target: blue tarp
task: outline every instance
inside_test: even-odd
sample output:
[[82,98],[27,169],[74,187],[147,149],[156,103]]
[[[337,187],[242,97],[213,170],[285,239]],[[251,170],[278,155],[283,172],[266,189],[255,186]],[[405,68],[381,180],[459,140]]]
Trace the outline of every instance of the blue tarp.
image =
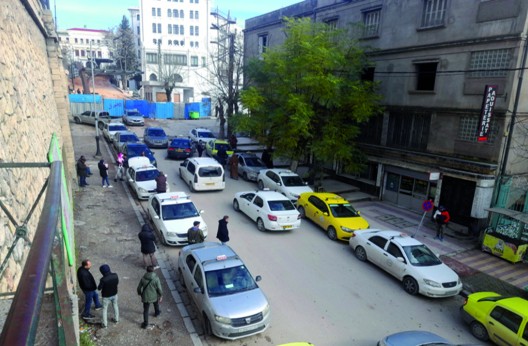
[[200,111],[200,117],[207,117],[211,116],[211,98],[202,98],[201,106]]
[[189,112],[196,112],[200,113],[200,107],[201,103],[197,102],[193,102],[195,103],[186,103],[185,106],[184,115],[184,119],[190,119]]
[[148,101],[144,100],[126,100],[125,107],[125,109],[134,109],[139,111],[144,117],[148,117],[151,112],[151,105]]
[[104,110],[108,111],[111,117],[112,116],[122,116],[124,113],[124,100],[120,99],[104,99]]
[[[79,103],[93,103],[94,101],[94,96],[90,94],[69,94],[69,100],[70,102]],[[95,95],[95,103],[102,103],[102,99],[101,95]]]
[[154,108],[155,108],[153,113],[155,118],[161,119],[165,119],[174,118],[174,104],[171,102],[165,102],[161,103],[156,103],[154,104]]

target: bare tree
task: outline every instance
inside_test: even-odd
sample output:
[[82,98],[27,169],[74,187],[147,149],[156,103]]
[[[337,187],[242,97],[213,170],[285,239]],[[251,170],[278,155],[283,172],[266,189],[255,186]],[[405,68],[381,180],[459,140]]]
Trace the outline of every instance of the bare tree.
[[183,62],[179,60],[185,57],[180,55],[167,53],[162,54],[160,45],[158,42],[158,65],[157,69],[158,81],[161,85],[165,92],[166,96],[167,102],[172,102],[172,93],[178,83],[182,83],[183,81],[181,74],[183,67]]

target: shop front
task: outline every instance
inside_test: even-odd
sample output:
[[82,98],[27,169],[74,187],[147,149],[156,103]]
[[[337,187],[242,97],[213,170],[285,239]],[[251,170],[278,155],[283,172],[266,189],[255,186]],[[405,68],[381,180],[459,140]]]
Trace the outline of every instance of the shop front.
[[482,250],[490,253],[494,255],[505,259],[513,263],[516,263],[527,259],[528,237],[528,213],[502,208],[490,208],[485,210],[490,211],[490,223],[484,234],[482,245]]
[[409,209],[417,210],[421,210],[424,201],[435,197],[437,182],[429,180],[430,176],[429,172],[419,172],[386,165],[385,170],[385,176],[383,194],[383,200],[388,201]]

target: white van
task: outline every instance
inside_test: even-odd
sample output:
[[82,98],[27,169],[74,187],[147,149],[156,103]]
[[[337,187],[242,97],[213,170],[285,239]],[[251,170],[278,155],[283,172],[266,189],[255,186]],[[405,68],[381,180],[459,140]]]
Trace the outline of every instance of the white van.
[[193,157],[187,159],[182,162],[179,168],[180,178],[188,184],[191,191],[218,190],[223,190],[225,187],[225,172],[221,164],[212,158],[200,157]]

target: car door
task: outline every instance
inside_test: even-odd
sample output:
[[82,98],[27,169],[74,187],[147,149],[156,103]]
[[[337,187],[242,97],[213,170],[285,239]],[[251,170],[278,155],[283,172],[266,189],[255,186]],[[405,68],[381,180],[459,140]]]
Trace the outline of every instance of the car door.
[[315,196],[310,196],[309,200],[311,205],[310,219],[311,219],[317,224],[324,229],[326,229],[326,226],[328,217],[324,213],[328,213],[328,209],[326,205],[322,200]]
[[387,239],[383,237],[378,235],[374,235],[369,238],[365,243],[365,249],[367,253],[367,258],[373,263],[380,266],[385,256],[383,254],[385,251],[385,247],[387,243]]
[[280,187],[278,184],[280,183],[280,178],[275,172],[271,171],[267,171],[266,174],[267,179],[265,181],[265,187],[267,187],[271,190],[276,191],[278,191]]
[[129,167],[127,171],[127,180],[134,191],[137,192],[137,184],[135,183],[136,175],[135,169],[133,167]]
[[238,174],[242,177],[245,171],[247,173],[245,160],[244,157],[238,154],[234,154],[238,157]]
[[399,279],[402,279],[406,270],[407,263],[404,255],[402,251],[398,245],[391,241],[390,241],[386,247],[386,250],[382,254],[385,258],[381,261],[383,269],[392,275]]
[[163,233],[163,225],[161,211],[161,207],[160,203],[158,199],[154,197],[155,198],[152,198],[148,207],[149,214],[152,221],[154,225],[154,228],[159,231],[157,232]]
[[[195,270],[194,268],[191,284],[192,291],[191,293],[194,301],[199,311],[204,311],[204,306],[206,295],[206,290],[204,276],[202,269],[199,265],[195,265]],[[198,293],[193,290],[197,288],[201,289]]]
[[502,306],[495,306],[487,318],[487,324],[486,326],[490,339],[498,345],[523,345],[519,341],[518,335],[520,327],[523,322],[523,317],[520,315]]
[[264,204],[264,200],[257,194],[250,205],[248,211],[248,215],[251,219],[255,221],[260,217],[260,218],[264,218],[264,214],[263,210]]
[[239,201],[239,207],[241,211],[245,214],[249,216],[249,210],[253,208],[252,205],[253,200],[256,194],[254,193],[247,193],[242,195],[241,194]]

